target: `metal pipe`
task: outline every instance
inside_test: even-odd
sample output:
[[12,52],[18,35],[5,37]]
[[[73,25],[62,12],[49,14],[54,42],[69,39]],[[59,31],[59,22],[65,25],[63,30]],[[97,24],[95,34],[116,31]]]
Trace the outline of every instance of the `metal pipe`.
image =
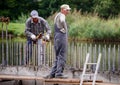
[[2,24],[2,65],[6,64],[4,62],[4,40],[3,42],[4,36],[4,22],[3,21],[4,17],[1,18]]

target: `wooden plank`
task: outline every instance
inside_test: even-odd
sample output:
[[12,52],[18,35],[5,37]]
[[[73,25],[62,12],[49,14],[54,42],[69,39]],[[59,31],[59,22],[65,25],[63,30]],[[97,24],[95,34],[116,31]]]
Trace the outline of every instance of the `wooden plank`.
[[[95,83],[95,85],[120,85],[120,84],[107,83],[103,82],[104,83]],[[92,82],[84,82],[83,85],[92,85]]]
[[38,79],[39,80],[43,80],[45,78],[33,76],[25,76],[13,75],[0,75],[0,79],[8,79],[21,80],[33,80]]
[[[64,79],[66,80],[62,79],[59,79],[59,81],[56,79],[52,79],[54,80],[49,81],[51,80],[48,81],[48,80],[43,81],[45,82],[45,85],[47,85],[47,83],[56,84],[78,84],[79,85],[80,83],[81,82],[77,80],[76,82],[76,79],[68,80]],[[96,85],[120,85],[120,84],[118,84],[108,83],[99,81],[94,84]],[[92,81],[85,81],[84,80],[83,85],[92,85]],[[56,80],[58,81],[55,81]]]
[[[71,79],[73,78],[69,79],[71,78],[67,79],[60,79],[54,78],[52,79],[44,79],[45,84],[49,83],[58,84],[66,84],[64,83],[71,84],[80,84],[80,80],[78,79]],[[120,84],[118,84],[106,83],[101,80],[96,80],[96,85],[120,85]],[[85,80],[83,84],[84,85],[92,85],[92,80]]]
[[[75,79],[71,78],[72,79],[68,78],[70,79],[61,79],[57,78],[47,79],[42,78],[44,77],[34,76],[27,76],[13,75],[9,75],[5,74],[7,75],[0,75],[0,79],[8,79],[21,80],[43,80],[45,82],[62,82],[69,83],[70,82],[71,83],[76,82],[74,83],[79,83],[81,81],[79,79]],[[84,82],[91,82],[91,80],[87,80]],[[102,82],[102,80],[98,80],[95,82]]]
[[[67,79],[60,79],[56,78],[50,79],[44,79],[43,77],[35,76],[26,76],[12,75],[0,75],[0,80],[5,79],[18,80],[39,80],[44,82],[45,83],[52,83],[56,84],[54,83],[63,84],[61,83],[66,84],[64,83],[73,84],[79,84],[80,82],[80,80],[78,79],[69,78]],[[120,84],[118,84],[106,83],[101,80],[96,80],[96,85],[120,85]],[[92,81],[91,80],[87,80],[85,81],[84,81],[83,85],[91,85],[92,83]]]
[[[52,78],[54,79],[44,79],[44,82],[60,82],[67,83],[71,83],[75,82],[76,83],[80,83],[80,79],[75,79],[71,78],[70,80],[70,78],[64,79]],[[86,80],[83,82],[92,82],[92,80]],[[101,80],[96,80],[96,82],[104,82]]]

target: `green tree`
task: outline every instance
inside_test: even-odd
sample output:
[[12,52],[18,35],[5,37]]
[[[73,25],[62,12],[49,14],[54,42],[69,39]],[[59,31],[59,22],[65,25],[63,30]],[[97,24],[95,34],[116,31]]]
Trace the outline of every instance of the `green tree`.
[[93,5],[94,12],[98,13],[99,16],[107,19],[108,18],[111,16],[112,17],[116,16],[120,13],[119,9],[120,11],[120,0],[94,0],[94,7]]
[[44,17],[45,18],[46,18],[58,11],[59,11],[60,6],[63,4],[69,4],[73,11],[75,8],[78,12],[80,9],[82,14],[83,12],[83,14],[87,12],[88,13],[98,13],[99,16],[105,18],[113,17],[117,16],[120,12],[120,0],[1,0],[0,3],[0,16],[7,16],[11,18],[12,20],[14,19],[18,19],[19,15],[20,16],[22,15],[20,14],[29,15],[30,11],[34,10],[32,9],[38,10],[40,16]]
[[19,15],[20,17],[21,13],[23,13],[27,14],[33,9],[38,9],[39,7],[38,8],[38,3],[36,1],[32,0],[1,0],[0,3],[0,16],[6,16],[11,18],[12,19],[17,19]]

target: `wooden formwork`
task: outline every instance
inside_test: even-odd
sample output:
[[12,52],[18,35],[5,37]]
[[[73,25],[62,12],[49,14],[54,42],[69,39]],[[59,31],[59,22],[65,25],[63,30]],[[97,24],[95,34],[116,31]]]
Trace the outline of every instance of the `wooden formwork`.
[[[46,83],[60,84],[75,84],[79,85],[80,81],[80,79],[75,79],[71,78],[63,79],[58,78],[46,79],[42,77],[36,76],[26,76],[12,75],[0,75],[0,79],[1,81],[6,79],[6,80],[10,79],[11,80],[35,80],[42,81],[44,85],[48,84]],[[120,85],[118,84],[108,83],[104,82],[101,80],[96,80],[96,85]],[[85,80],[83,84],[84,85],[92,85],[92,80]]]

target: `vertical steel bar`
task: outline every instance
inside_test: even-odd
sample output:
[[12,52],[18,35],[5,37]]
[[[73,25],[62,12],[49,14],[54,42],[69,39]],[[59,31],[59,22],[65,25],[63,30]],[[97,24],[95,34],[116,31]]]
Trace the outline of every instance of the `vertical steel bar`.
[[[51,61],[54,61],[55,57],[54,45],[53,47],[52,43],[51,42],[51,45],[52,53],[53,55],[51,57],[53,56],[53,60]],[[53,62],[51,63],[53,64]]]
[[118,69],[120,72],[120,45],[118,45]]
[[[46,46],[46,53],[47,57],[46,55],[47,59],[46,58],[47,62],[46,60],[47,66],[50,66],[50,61],[49,63],[50,58],[52,55],[52,53],[50,57],[49,53],[50,43]],[[51,48],[51,50],[52,50],[52,49]]]
[[102,73],[105,69],[105,47],[103,45],[102,54],[103,57],[102,58],[101,64],[102,62],[101,66],[102,64]]
[[115,64],[116,54],[115,56],[116,52],[115,54],[116,50],[115,52],[116,46],[114,44],[113,49],[112,55],[113,53],[112,60],[112,71],[115,72]]
[[83,55],[82,49],[83,45],[81,42],[80,47],[80,52],[81,56],[80,57],[81,63],[81,67],[83,67],[83,63],[84,62],[83,58],[84,60]]
[[80,57],[80,45],[79,43],[78,50],[78,55],[79,61],[78,65],[79,69],[81,67],[80,64],[81,66],[80,62],[81,64]]
[[[48,66],[52,66],[52,64],[53,60],[54,60],[52,56],[50,56],[49,63],[50,61],[50,65]],[[52,49],[52,45],[51,42],[50,44],[49,51],[49,56],[52,52],[52,50],[51,51],[50,49]]]
[[14,46],[12,41],[11,43],[11,64],[13,67],[14,58],[13,60],[13,56],[14,50],[13,52]]
[[38,60],[37,53],[38,53],[37,50],[38,52],[37,45],[34,45],[34,49],[35,47],[34,52],[35,62],[35,66],[38,66]]
[[34,67],[35,65],[35,47],[36,46],[32,45],[32,60]]
[[74,63],[73,61],[74,68],[76,68],[76,45],[74,43],[74,48],[73,55],[73,59]]
[[5,58],[4,54],[5,56],[4,51],[4,24],[2,20],[2,62],[3,66],[5,63],[5,59],[4,56]]
[[16,41],[16,57],[15,55],[16,59],[16,63],[17,67],[19,63],[18,60],[19,55],[18,48],[19,50],[18,44]]
[[92,62],[92,58],[91,60],[92,54],[92,42],[89,47],[89,48],[90,60],[88,61]]
[[107,58],[108,62],[108,71],[112,70],[111,69],[111,61],[110,57],[111,53],[111,45],[109,45],[108,50],[108,60]]
[[28,61],[28,65],[30,68],[31,59],[32,55],[31,57],[31,44],[28,44],[28,51],[29,51],[28,56],[28,60],[27,63]]
[[8,67],[8,25],[5,21],[6,29],[6,64]]
[[22,61],[23,65],[26,65],[26,59],[27,53],[26,48],[27,50],[26,45],[27,44],[23,44],[23,63]]
[[9,50],[10,48],[9,53],[9,64],[10,66],[12,62],[11,57],[11,52],[12,54],[11,50],[12,46],[11,48],[11,36],[10,34],[8,39],[9,41]]
[[105,69],[103,70],[107,70],[107,48],[105,44],[104,46],[105,50],[104,59],[105,62],[104,63],[105,67],[104,65]]
[[22,43],[19,43],[19,65],[23,64],[21,63],[22,59]]

